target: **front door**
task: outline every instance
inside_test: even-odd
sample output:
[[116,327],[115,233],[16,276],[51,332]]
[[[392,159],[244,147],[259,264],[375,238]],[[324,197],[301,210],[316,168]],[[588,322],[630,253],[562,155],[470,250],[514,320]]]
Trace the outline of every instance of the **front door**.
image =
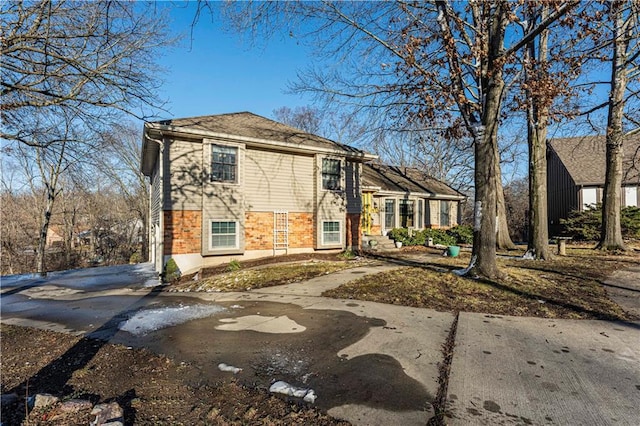
[[395,212],[395,199],[385,199],[385,219],[384,223],[386,231],[393,229],[396,225]]
[[366,192],[362,194],[363,201],[362,224],[362,232],[366,235],[371,235],[371,227],[373,219],[373,208],[372,193]]

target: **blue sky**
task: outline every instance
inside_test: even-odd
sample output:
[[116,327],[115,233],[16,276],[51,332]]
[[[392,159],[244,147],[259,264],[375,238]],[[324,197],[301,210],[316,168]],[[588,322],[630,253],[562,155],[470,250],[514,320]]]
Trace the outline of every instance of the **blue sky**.
[[271,118],[274,109],[284,106],[292,107],[311,104],[311,100],[292,94],[285,94],[288,81],[295,80],[297,70],[303,69],[310,60],[310,51],[292,39],[276,35],[259,47],[251,47],[248,37],[243,44],[241,36],[224,30],[222,21],[215,17],[204,11],[191,36],[190,31],[195,12],[195,6],[192,1],[187,7],[173,7],[171,14],[172,20],[171,27],[176,34],[185,34],[185,39],[160,60],[160,65],[168,70],[163,77],[165,81],[160,95],[169,101],[167,107],[170,115],[162,114],[162,118],[174,118],[244,111],[248,111]]

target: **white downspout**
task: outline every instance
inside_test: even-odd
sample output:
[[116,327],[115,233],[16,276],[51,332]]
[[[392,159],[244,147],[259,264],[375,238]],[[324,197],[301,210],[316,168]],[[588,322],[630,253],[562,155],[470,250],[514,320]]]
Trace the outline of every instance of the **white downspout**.
[[[157,143],[159,147],[158,161],[160,162],[158,170],[159,176],[159,195],[160,199],[159,208],[159,228],[160,232],[158,234],[159,237],[156,241],[156,258],[154,262],[159,274],[162,274],[164,269],[164,142],[163,140],[151,138],[148,132],[145,131],[145,137],[150,141]],[[159,257],[160,262],[157,261]]]

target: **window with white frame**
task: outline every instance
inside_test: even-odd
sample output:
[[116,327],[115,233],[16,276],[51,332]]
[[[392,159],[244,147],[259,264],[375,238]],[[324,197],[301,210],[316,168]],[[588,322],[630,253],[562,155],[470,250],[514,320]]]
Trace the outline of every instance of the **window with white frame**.
[[339,221],[322,221],[322,245],[330,245],[341,244],[341,227]]
[[340,184],[341,176],[341,161],[337,159],[332,159],[324,158],[322,161],[322,185],[323,189],[330,190],[340,190],[341,188]]
[[211,158],[211,182],[218,182],[237,183],[237,147],[224,146],[220,145],[212,145]]
[[229,249],[233,249],[238,248],[238,223],[235,221],[221,221],[211,220],[211,231],[210,250]]

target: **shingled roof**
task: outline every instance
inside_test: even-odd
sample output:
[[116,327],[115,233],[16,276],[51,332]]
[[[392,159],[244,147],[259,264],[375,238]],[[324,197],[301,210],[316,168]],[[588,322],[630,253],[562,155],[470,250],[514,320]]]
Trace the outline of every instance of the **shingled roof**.
[[249,112],[232,113],[156,121],[152,123],[171,127],[174,131],[196,132],[201,131],[286,143],[306,147],[316,147],[343,151],[354,154],[366,154],[362,150],[312,134],[303,131]]
[[[576,185],[604,185],[606,165],[605,163],[606,147],[604,136],[582,136],[584,137],[562,138],[553,139],[549,141],[549,148],[553,150],[564,165]],[[637,184],[640,180],[640,134],[625,140],[623,144],[623,184]]]
[[446,184],[426,174],[418,169],[383,165],[378,164],[366,163],[363,168],[363,173],[362,178],[363,186],[376,187],[384,191],[401,192],[421,193],[433,196],[443,196],[461,198],[465,197],[463,194],[455,190]]

